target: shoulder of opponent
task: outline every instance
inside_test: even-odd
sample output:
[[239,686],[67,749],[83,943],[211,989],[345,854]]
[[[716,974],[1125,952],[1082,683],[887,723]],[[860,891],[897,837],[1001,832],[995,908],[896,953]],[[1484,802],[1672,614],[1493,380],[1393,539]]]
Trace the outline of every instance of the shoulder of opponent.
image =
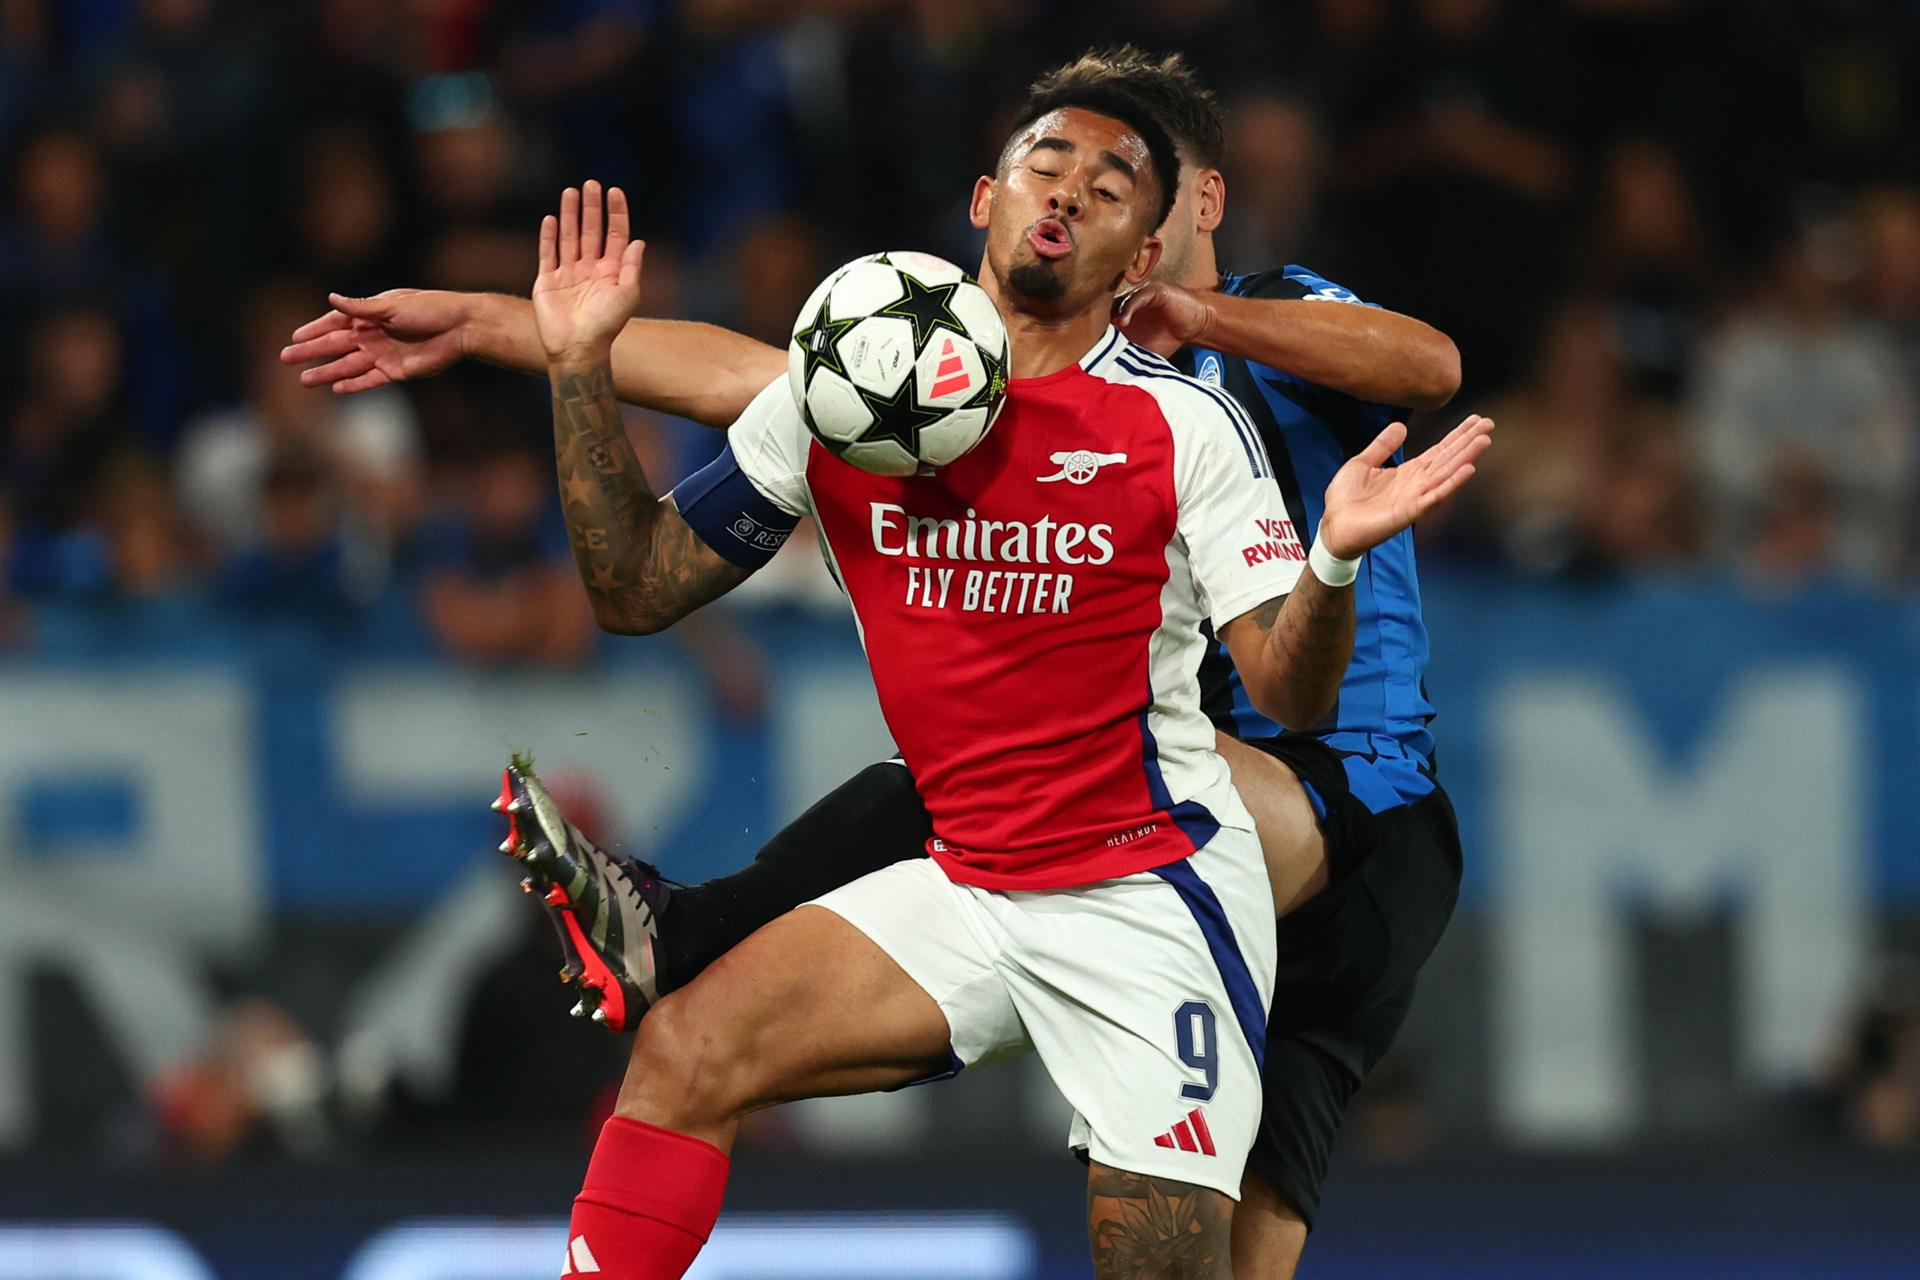
[[1302,265],[1288,264],[1282,267],[1254,273],[1227,275],[1223,282],[1223,291],[1232,295],[1246,297],[1332,302],[1375,307],[1379,304],[1367,302],[1347,288]]
[[1225,448],[1239,452],[1255,477],[1273,475],[1259,431],[1241,404],[1223,388],[1180,371],[1167,360],[1123,338],[1098,360],[1088,364],[1088,372],[1112,385],[1137,388],[1153,398],[1172,437],[1176,456]]

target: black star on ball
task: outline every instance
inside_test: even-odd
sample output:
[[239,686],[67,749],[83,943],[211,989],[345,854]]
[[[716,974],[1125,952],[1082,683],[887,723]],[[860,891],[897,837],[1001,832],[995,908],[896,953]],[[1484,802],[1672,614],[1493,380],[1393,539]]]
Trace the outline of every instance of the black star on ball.
[[928,286],[906,271],[899,271],[898,278],[907,291],[904,297],[873,313],[879,316],[899,317],[910,321],[914,328],[914,347],[916,351],[923,349],[936,328],[945,328],[964,340],[967,332],[963,322],[952,310],[951,304],[960,282]]
[[827,368],[850,380],[850,375],[841,360],[837,345],[840,337],[866,317],[856,316],[842,320],[828,319],[828,305],[823,302],[812,324],[794,334],[794,342],[801,346],[813,368]]
[[985,407],[1000,397],[1005,390],[1007,383],[1005,361],[982,348],[976,347],[985,377],[980,388],[961,408]]
[[886,440],[895,441],[913,457],[920,457],[920,433],[924,428],[941,420],[949,413],[948,409],[927,407],[916,403],[916,379],[910,373],[891,397],[883,397],[877,393],[861,389],[860,396],[876,421],[859,439],[859,443]]

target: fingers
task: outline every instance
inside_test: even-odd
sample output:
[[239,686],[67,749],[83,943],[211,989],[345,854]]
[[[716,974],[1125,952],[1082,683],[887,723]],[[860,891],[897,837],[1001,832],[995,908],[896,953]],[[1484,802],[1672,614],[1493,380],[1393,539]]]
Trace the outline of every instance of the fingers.
[[1456,471],[1439,485],[1422,496],[1419,509],[1420,514],[1424,514],[1448,499],[1476,472],[1474,465],[1468,464]]
[[336,309],[327,312],[319,317],[304,324],[294,330],[288,339],[292,345],[309,341],[331,332],[346,329],[350,323],[349,316]]
[[601,185],[593,179],[584,184],[580,245],[580,256],[589,263],[597,262],[602,254],[603,199]]
[[1149,283],[1136,288],[1121,299],[1114,323],[1124,330],[1152,307],[1160,292],[1156,284]]
[[644,241],[633,241],[627,244],[622,255],[619,282],[620,287],[624,289],[637,288],[639,284],[646,245]]
[[336,293],[328,293],[328,300],[333,308],[351,319],[384,320],[393,314],[393,304],[382,297],[358,298]]
[[[295,340],[281,350],[279,359],[286,364],[303,364],[315,360],[332,359],[357,348],[357,341],[351,329],[342,327],[315,333],[315,327],[320,321],[315,321],[296,330],[293,336]],[[341,317],[344,326],[346,319]]]
[[1475,441],[1487,441],[1494,426],[1493,420],[1479,415],[1470,415],[1451,432],[1426,450],[1414,463],[1417,470],[1439,474],[1443,473],[1460,459],[1464,451],[1473,448],[1475,456],[1485,445],[1475,446]]
[[629,209],[624,192],[620,187],[610,187],[607,192],[607,227],[604,254],[625,262],[631,234]]
[[299,380],[303,386],[312,387],[331,384],[362,375],[376,364],[375,359],[370,353],[356,347],[332,362],[300,371]]
[[1425,485],[1419,499],[1422,510],[1430,509],[1444,501],[1460,488],[1477,470],[1476,461],[1492,443],[1487,429],[1483,428],[1466,439],[1453,457],[1424,478]]
[[557,271],[559,263],[557,246],[558,234],[558,220],[552,215],[546,215],[541,222],[537,270],[541,275]]
[[392,380],[382,371],[374,367],[361,376],[334,383],[332,392],[337,395],[347,395],[369,390],[387,385]]
[[1405,442],[1408,430],[1404,423],[1394,422],[1381,431],[1367,447],[1356,457],[1368,467],[1382,467]]
[[563,191],[559,222],[559,265],[564,268],[578,262],[580,254],[580,193],[578,188],[568,187]]

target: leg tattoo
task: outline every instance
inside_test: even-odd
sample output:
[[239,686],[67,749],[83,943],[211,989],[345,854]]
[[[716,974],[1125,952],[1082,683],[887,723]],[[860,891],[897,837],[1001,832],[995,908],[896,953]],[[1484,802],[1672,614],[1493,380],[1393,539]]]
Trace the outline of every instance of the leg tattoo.
[[1231,1236],[1232,1200],[1218,1191],[1168,1179],[1148,1177],[1095,1164],[1090,1171],[1088,1187],[1089,1232],[1096,1276],[1101,1280],[1231,1280]]

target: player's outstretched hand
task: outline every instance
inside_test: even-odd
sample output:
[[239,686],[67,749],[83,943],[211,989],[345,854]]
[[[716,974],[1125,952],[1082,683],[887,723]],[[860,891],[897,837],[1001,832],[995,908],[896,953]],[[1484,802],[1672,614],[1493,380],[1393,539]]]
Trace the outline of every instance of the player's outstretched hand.
[[1211,318],[1211,309],[1203,298],[1191,290],[1159,282],[1153,282],[1141,286],[1117,301],[1113,323],[1134,343],[1165,357],[1202,338]]
[[1426,451],[1398,466],[1388,465],[1394,452],[1404,443],[1408,431],[1403,423],[1392,423],[1338,471],[1328,486],[1323,518],[1317,535],[1329,553],[1341,558],[1354,558],[1386,541],[1454,494],[1475,472],[1475,460],[1490,446],[1494,420],[1473,414]]
[[298,376],[305,387],[329,386],[335,394],[352,394],[396,382],[426,378],[440,374],[467,354],[466,328],[472,318],[473,295],[444,291],[393,289],[365,299],[329,294],[333,309],[295,330],[279,357],[284,364],[307,365]]
[[606,191],[604,236],[601,185],[590,180],[582,190],[570,187],[563,193],[559,217],[547,216],[541,225],[538,274],[532,293],[536,320],[550,363],[594,361],[608,357],[614,339],[638,306],[644,242],[630,239],[628,205],[623,191],[616,187]]

